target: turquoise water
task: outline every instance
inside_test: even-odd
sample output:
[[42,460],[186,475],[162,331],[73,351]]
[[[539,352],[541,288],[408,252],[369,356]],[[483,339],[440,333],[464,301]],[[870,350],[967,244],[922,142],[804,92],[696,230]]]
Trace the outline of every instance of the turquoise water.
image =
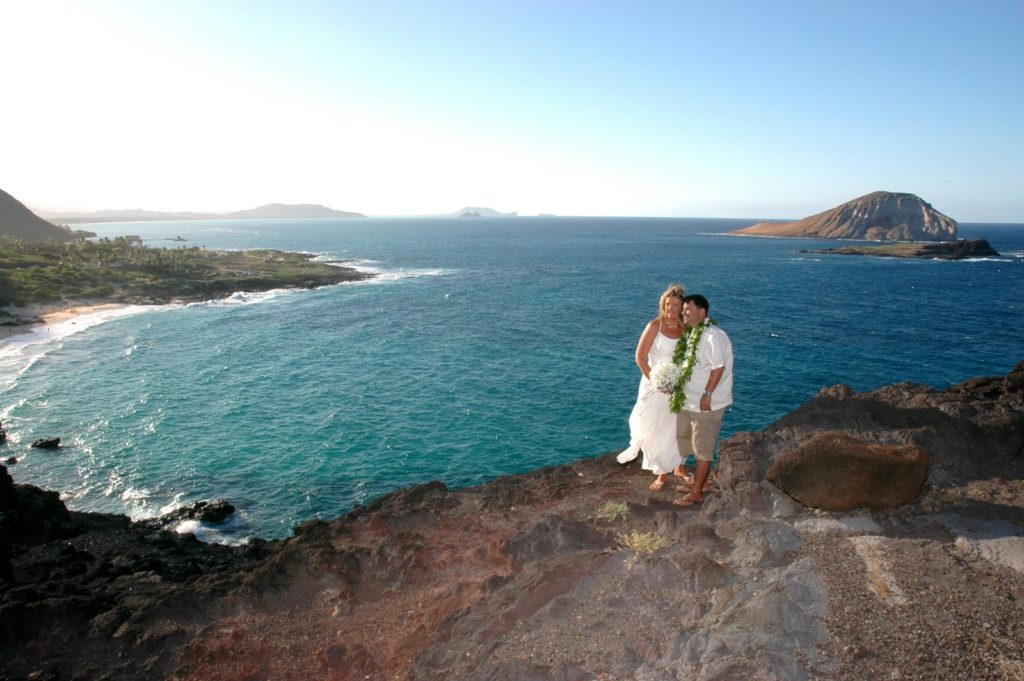
[[[333,517],[396,487],[438,479],[453,487],[623,448],[639,373],[631,361],[637,338],[669,281],[710,298],[712,315],[731,336],[736,354],[736,404],[725,418],[724,433],[762,428],[830,384],[846,383],[859,391],[906,380],[942,387],[974,375],[1004,373],[1024,356],[1024,226],[962,225],[962,237],[986,237],[1005,257],[967,262],[912,261],[803,254],[797,251],[835,243],[730,237],[720,234],[750,220],[529,218],[477,219],[375,219],[143,223],[93,226],[101,235],[140,234],[147,239],[182,235],[192,245],[222,248],[272,247],[346,259],[379,275],[371,281],[304,291],[240,294],[226,301],[123,311],[22,337],[0,348],[0,416],[12,439],[1,456],[18,456],[14,480],[60,490],[71,508],[152,516],[197,499],[226,498],[239,508],[233,524],[204,536],[221,541],[287,536],[294,525],[314,517]],[[27,446],[44,434],[61,436],[67,448],[56,454]]]

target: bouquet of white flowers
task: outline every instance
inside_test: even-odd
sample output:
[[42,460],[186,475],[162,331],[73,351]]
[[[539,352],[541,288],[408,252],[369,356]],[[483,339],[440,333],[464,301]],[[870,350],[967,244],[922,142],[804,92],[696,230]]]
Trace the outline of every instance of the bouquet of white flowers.
[[663,360],[657,363],[650,371],[650,380],[659,391],[671,393],[675,387],[681,375],[680,369],[674,362]]

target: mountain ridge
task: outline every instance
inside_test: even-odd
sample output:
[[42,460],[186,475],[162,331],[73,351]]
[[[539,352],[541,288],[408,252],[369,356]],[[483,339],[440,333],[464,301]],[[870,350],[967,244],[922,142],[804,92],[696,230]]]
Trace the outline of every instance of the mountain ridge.
[[367,216],[360,213],[334,209],[318,204],[299,204],[269,203],[254,208],[224,213],[177,211],[153,211],[142,209],[110,209],[88,212],[61,212],[39,211],[48,218],[70,223],[111,222],[177,220],[240,219],[283,219],[306,218],[359,218]]

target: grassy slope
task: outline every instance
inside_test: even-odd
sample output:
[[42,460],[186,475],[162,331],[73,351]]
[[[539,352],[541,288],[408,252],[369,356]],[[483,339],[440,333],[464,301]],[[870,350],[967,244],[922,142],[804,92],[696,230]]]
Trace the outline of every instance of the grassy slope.
[[197,248],[171,249],[145,247],[122,240],[65,244],[32,244],[10,239],[0,239],[0,305],[56,302],[72,299],[94,299],[124,302],[160,303],[176,299],[196,300],[219,297],[234,291],[294,287],[311,287],[362,279],[368,276],[354,270],[311,261],[310,255],[268,250],[240,251],[216,251]]

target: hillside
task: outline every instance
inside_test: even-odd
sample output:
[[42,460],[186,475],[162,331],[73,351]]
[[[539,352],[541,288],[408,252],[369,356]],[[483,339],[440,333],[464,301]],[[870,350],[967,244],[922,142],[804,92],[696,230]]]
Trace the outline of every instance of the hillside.
[[7,236],[31,242],[40,242],[50,240],[65,242],[94,234],[87,232],[76,232],[64,227],[53,224],[36,215],[23,204],[5,191],[0,190],[0,236]]
[[826,211],[794,222],[762,222],[730,233],[742,235],[888,241],[954,241],[957,237],[957,222],[934,209],[930,204],[913,194],[878,191],[858,198]]

